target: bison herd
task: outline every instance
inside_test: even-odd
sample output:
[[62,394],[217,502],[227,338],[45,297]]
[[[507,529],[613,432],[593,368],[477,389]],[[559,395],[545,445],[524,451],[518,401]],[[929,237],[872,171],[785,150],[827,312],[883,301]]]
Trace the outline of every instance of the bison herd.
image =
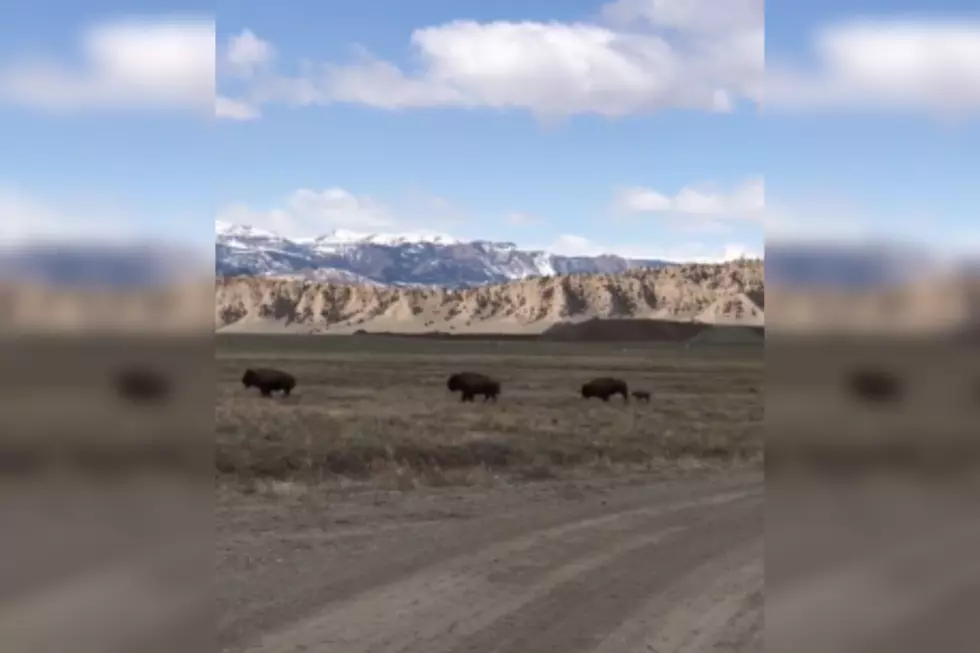
[[[501,385],[500,381],[486,375],[474,372],[462,372],[451,375],[447,381],[446,386],[451,393],[460,393],[461,402],[473,402],[477,396],[482,396],[484,403],[491,401],[496,402],[501,392]],[[274,391],[280,391],[288,397],[297,384],[295,377],[287,372],[269,368],[247,368],[241,380],[245,388],[257,388],[263,396],[270,397]],[[607,403],[613,396],[620,395],[624,403],[628,403],[630,396],[642,402],[649,403],[651,394],[643,389],[630,391],[626,381],[612,377],[600,377],[584,383],[579,391],[584,399],[598,398]]]

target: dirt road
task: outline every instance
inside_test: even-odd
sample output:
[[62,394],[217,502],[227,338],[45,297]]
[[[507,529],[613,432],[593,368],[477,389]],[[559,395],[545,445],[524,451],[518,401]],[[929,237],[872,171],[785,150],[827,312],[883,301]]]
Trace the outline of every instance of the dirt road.
[[219,500],[219,640],[224,651],[264,653],[477,653],[500,651],[627,653],[639,652],[762,651],[763,588],[763,486],[761,473],[744,472],[724,476],[608,483],[548,483],[516,488],[424,491],[394,495],[374,493],[340,499],[305,495],[245,499],[229,497]]
[[958,477],[954,474],[932,476],[879,471],[855,475],[767,478],[766,624],[767,642],[772,650],[800,653],[908,653],[929,650],[957,653],[978,650],[980,601],[980,521],[977,517],[978,479]]

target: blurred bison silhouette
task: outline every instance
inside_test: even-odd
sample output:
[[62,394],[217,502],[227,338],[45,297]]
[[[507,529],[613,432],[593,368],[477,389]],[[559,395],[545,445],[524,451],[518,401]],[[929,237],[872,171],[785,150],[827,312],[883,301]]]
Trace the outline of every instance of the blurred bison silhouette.
[[117,392],[119,396],[129,401],[137,403],[154,403],[167,401],[171,398],[172,386],[170,379],[165,375],[155,370],[143,367],[128,367],[117,372],[114,381]]
[[900,401],[904,398],[905,389],[901,379],[895,374],[884,370],[870,368],[855,368],[848,373],[846,381],[847,389],[857,399],[864,402],[877,404],[892,403]]

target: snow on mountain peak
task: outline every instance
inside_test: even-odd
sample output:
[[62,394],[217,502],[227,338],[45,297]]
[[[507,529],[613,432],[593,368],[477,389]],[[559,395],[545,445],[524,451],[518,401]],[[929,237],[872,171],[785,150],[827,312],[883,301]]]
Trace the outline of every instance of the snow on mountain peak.
[[314,240],[320,243],[343,244],[372,244],[390,246],[395,246],[413,244],[425,244],[448,245],[458,244],[462,241],[447,235],[435,233],[410,233],[398,234],[362,233],[344,229],[338,229]]
[[[483,283],[555,274],[622,271],[634,267],[662,263],[627,260],[616,257],[570,258],[539,250],[523,250],[514,243],[480,240],[466,241],[443,234],[428,232],[389,234],[359,232],[340,228],[320,237],[306,238],[283,237],[272,232],[248,226],[216,221],[217,243],[216,271],[219,275],[276,276],[297,276],[310,279],[380,283],[384,285],[443,285],[459,287]],[[381,257],[371,250],[378,245],[388,250]]]
[[216,221],[215,224],[216,235],[221,237],[230,238],[239,238],[243,237],[250,238],[259,238],[280,239],[279,235],[273,232],[253,227],[250,225],[242,225],[230,223],[222,221]]
[[319,237],[285,238],[274,232],[247,225],[235,224],[218,220],[215,222],[216,234],[221,239],[251,238],[255,239],[288,240],[299,244],[336,245],[361,245],[370,244],[386,246],[394,246],[428,244],[445,246],[461,244],[463,241],[446,234],[431,232],[399,233],[390,234],[352,231],[347,229],[336,229]]

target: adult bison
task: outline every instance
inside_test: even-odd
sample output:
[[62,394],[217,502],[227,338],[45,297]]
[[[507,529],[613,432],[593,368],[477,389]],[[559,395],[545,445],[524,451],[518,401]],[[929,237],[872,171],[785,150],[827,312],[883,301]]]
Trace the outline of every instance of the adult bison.
[[492,399],[495,403],[501,391],[501,385],[499,381],[482,374],[470,372],[464,372],[451,375],[447,382],[447,387],[450,392],[461,392],[461,402],[472,401],[476,395],[484,395],[484,403]]
[[602,377],[592,380],[582,385],[581,390],[582,398],[589,399],[596,397],[608,402],[610,397],[619,393],[623,398],[624,403],[629,403],[629,391],[627,383],[623,380],[611,377]]
[[117,372],[114,381],[118,393],[127,400],[138,402],[163,401],[169,399],[172,392],[172,387],[169,378],[162,373],[148,368],[138,367],[128,367]]
[[294,376],[283,371],[269,368],[247,368],[242,378],[242,383],[246,388],[255,387],[259,389],[262,395],[268,397],[275,391],[280,391],[287,397],[296,386],[296,380]]
[[872,368],[857,368],[850,371],[847,378],[848,388],[852,394],[862,401],[878,403],[901,400],[904,388],[901,379],[896,375],[883,370]]

